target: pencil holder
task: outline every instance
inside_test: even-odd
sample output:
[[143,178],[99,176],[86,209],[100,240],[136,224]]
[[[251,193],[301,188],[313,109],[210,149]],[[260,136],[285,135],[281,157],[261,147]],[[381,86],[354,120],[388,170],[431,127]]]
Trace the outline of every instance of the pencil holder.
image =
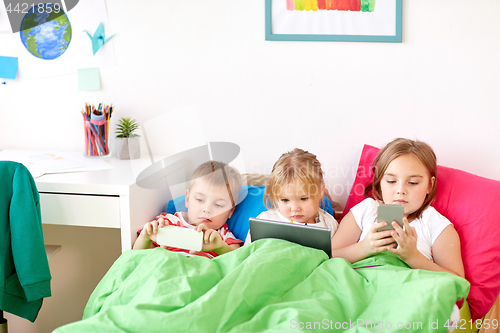
[[111,114],[106,106],[102,111],[101,104],[97,110],[93,106],[92,109],[86,105],[86,109],[83,113],[85,145],[84,156],[98,156],[102,157],[110,155],[109,144],[109,125]]

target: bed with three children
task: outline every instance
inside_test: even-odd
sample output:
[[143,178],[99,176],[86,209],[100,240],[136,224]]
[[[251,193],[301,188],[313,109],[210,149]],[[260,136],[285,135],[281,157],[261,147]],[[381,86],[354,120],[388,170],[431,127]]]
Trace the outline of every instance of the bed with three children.
[[[84,312],[83,320],[58,328],[55,332],[270,332],[301,330],[312,331],[328,330],[357,332],[388,331],[449,331],[453,326],[472,331],[479,326],[473,321],[484,317],[500,294],[500,220],[500,182],[484,178],[454,169],[438,166],[436,198],[432,206],[451,221],[460,238],[465,279],[453,274],[422,269],[412,269],[395,254],[387,250],[352,263],[342,258],[329,258],[323,251],[276,239],[259,240],[213,259],[195,256],[187,256],[158,247],[150,250],[125,252],[113,265],[91,295]],[[248,220],[266,210],[263,202],[264,186],[244,186],[245,199],[238,204],[227,225],[237,238],[245,239],[249,229]],[[373,179],[372,164],[379,149],[365,144],[358,166],[358,171],[344,210],[343,215],[364,199],[363,189]],[[169,213],[176,212],[183,197],[169,203]],[[452,316],[454,306],[463,304],[462,318]],[[484,324],[492,327],[500,325],[496,319]],[[334,213],[327,199],[324,210]]]

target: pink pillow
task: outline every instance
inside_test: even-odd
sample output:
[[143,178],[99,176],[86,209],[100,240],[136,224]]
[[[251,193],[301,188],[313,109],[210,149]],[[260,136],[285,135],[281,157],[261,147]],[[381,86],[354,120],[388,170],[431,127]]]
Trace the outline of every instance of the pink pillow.
[[[466,279],[471,283],[471,288],[467,299],[473,320],[484,317],[499,295],[500,291],[500,181],[488,179],[459,170],[438,165],[436,198],[432,205],[453,223],[461,239],[462,258],[464,263]],[[363,191],[365,186],[373,180],[372,163],[380,149],[372,146],[365,145],[361,155],[355,180],[347,201],[342,217],[355,205],[364,199]]]

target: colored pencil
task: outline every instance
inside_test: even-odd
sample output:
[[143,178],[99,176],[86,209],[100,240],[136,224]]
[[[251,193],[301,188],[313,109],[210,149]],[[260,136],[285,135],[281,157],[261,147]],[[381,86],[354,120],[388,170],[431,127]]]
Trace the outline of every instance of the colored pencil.
[[85,103],[85,106],[81,113],[84,121],[85,147],[85,155],[90,156],[104,156],[109,155],[109,124],[113,110],[113,106],[107,106],[100,102],[97,108],[93,105]]

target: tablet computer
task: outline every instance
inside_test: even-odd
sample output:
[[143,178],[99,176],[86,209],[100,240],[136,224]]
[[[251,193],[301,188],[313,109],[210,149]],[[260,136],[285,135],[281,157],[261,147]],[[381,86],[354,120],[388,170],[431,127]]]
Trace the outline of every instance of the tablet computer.
[[331,234],[328,228],[319,227],[311,225],[293,224],[295,223],[272,221],[253,218],[249,218],[250,234],[252,242],[260,239],[269,238],[273,238],[285,240],[298,244],[322,250],[331,258]]

